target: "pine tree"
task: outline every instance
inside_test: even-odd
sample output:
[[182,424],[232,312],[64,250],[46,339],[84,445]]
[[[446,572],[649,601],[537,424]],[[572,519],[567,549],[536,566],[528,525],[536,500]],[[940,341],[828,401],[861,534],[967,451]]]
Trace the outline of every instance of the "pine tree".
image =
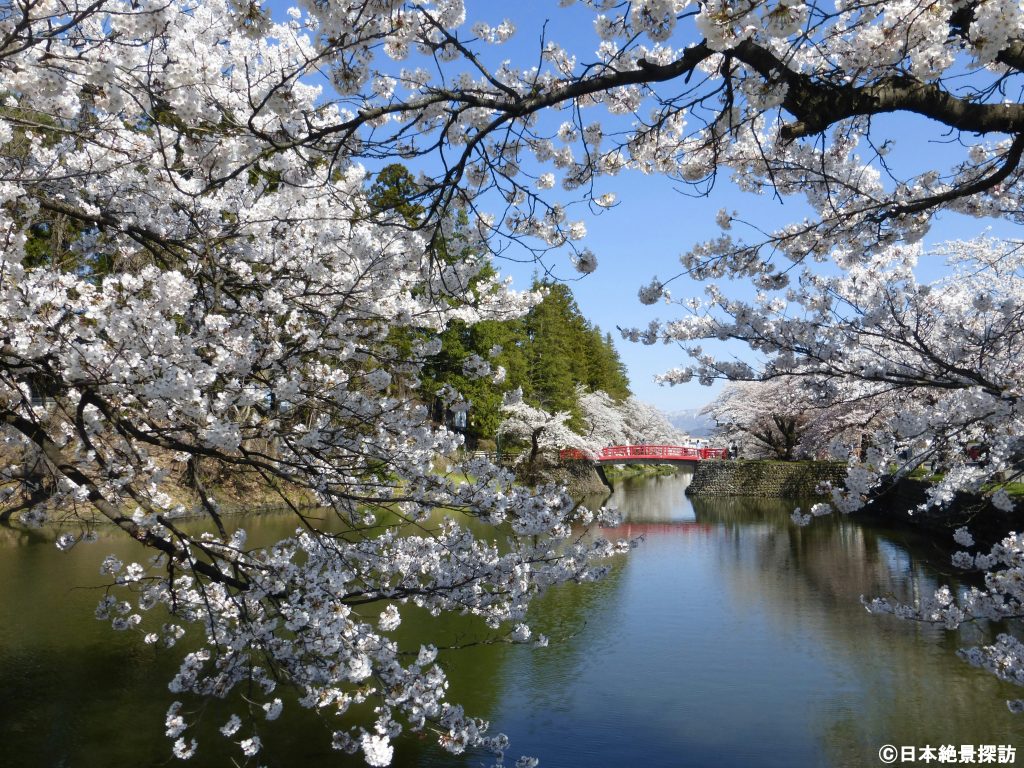
[[535,288],[545,289],[548,295],[525,317],[527,377],[523,390],[526,401],[550,412],[574,411],[576,404],[574,386],[584,365],[582,352],[574,337],[574,322],[579,312],[569,288],[563,284],[536,284]]
[[[630,395],[628,378],[611,339],[584,318],[569,287],[562,283],[542,282],[535,279],[533,289],[545,291],[545,298],[522,319],[501,322],[488,320],[471,326],[455,321],[441,335],[441,352],[423,367],[418,397],[431,408],[436,421],[448,420],[450,415],[437,393],[447,385],[460,393],[470,406],[463,430],[471,446],[483,439],[492,439],[502,418],[501,407],[505,392],[521,387],[525,402],[550,412],[566,411],[572,414],[570,426],[582,428],[577,385],[588,391],[601,390],[620,401]],[[421,193],[411,172],[399,163],[382,168],[369,190],[370,215],[399,214],[410,227],[418,226],[424,211],[418,200]],[[407,353],[419,336],[430,332],[406,328],[388,338],[398,358]],[[477,378],[467,375],[466,364],[475,356],[488,362],[496,374],[499,367],[505,370],[504,378],[496,382],[494,375]],[[447,261],[458,248],[458,231],[448,242],[433,243],[437,258]]]

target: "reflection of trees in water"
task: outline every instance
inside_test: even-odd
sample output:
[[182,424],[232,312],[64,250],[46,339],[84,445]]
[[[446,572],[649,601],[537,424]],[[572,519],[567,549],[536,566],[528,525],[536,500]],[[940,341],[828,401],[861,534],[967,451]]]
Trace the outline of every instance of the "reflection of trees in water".
[[5,766],[86,765],[154,765],[169,759],[170,745],[163,733],[164,714],[173,697],[161,686],[154,687],[154,680],[169,681],[177,665],[170,655],[142,644],[136,632],[113,632],[108,623],[95,620],[92,613],[102,593],[94,588],[105,583],[98,566],[105,555],[112,552],[125,559],[139,556],[138,546],[122,537],[79,546],[65,554],[53,546],[53,530],[23,532],[7,529],[0,536],[0,579],[5,591],[0,606],[0,735],[5,750]]
[[934,561],[924,556],[925,543],[911,540],[899,542],[878,534],[873,528],[836,516],[821,518],[806,527],[795,526],[788,517],[799,502],[776,500],[742,499],[693,500],[697,521],[719,523],[730,533],[722,541],[730,543],[736,556],[741,559],[755,557],[761,570],[781,573],[798,572],[815,591],[815,599],[830,603],[858,601],[861,595],[894,594],[902,600],[911,600],[921,594],[930,594],[938,584],[935,577]]
[[794,525],[788,517],[797,503],[784,500],[744,499],[694,500],[695,517],[700,522],[721,524],[729,534],[722,538],[741,563],[754,558],[758,570],[781,573],[800,573],[804,583],[815,591],[815,600],[833,604],[859,603],[860,596],[893,595],[906,602],[931,593],[944,582],[955,589],[959,583],[944,554],[935,548],[928,539],[910,532],[888,531],[839,516],[823,517],[805,528]]
[[693,519],[688,499],[684,493],[692,480],[693,474],[692,470],[682,469],[676,473],[645,478],[641,477],[625,479],[617,483],[611,500],[625,515],[629,521],[652,523]]
[[931,594],[941,583],[959,586],[947,573],[946,565],[924,539],[908,534],[890,534],[845,518],[822,518],[801,529],[787,519],[796,503],[781,500],[717,499],[693,501],[697,521],[718,523],[725,529],[717,544],[730,566],[722,569],[734,598],[767,615],[802,638],[820,637],[826,657],[832,648],[852,666],[851,677],[864,699],[860,706],[821,710],[813,727],[821,731],[833,765],[863,765],[875,757],[866,749],[887,743],[914,745],[956,743],[1013,743],[1019,725],[1002,702],[1020,691],[968,666],[954,655],[956,648],[980,642],[982,629],[970,626],[957,633],[865,613],[859,597],[892,593],[904,601]]
[[[905,597],[932,589],[938,580],[926,545],[844,519],[823,518],[803,530],[789,523],[792,501],[741,498],[692,501],[683,496],[689,476],[682,474],[620,483],[615,498],[631,522],[649,525],[648,544],[660,542],[661,556],[678,556],[657,526],[691,527],[693,519],[712,528],[699,544],[718,554],[717,576],[741,611],[770,616],[780,627],[776,637],[790,638],[816,663],[841,668],[835,677],[848,680],[849,690],[822,703],[805,725],[820,738],[830,766],[873,765],[880,744],[1012,743],[1017,724],[1001,702],[1014,691],[956,659],[954,649],[975,640],[864,613],[858,597],[891,591]],[[91,618],[97,592],[67,589],[67,584],[99,584],[98,563],[110,551],[127,560],[137,556],[130,542],[105,538],[101,527],[99,542],[62,554],[53,547],[51,535],[0,530],[0,581],[7,591],[0,612],[0,738],[18,752],[5,766],[158,764],[168,756],[162,717],[171,698],[153,695],[153,680],[170,679],[178,654],[161,653]],[[490,646],[441,655],[456,700],[465,701],[469,712],[494,719],[494,728],[509,730],[516,749],[516,707],[563,711],[578,678],[606,674],[599,666],[623,639],[622,618],[643,570],[627,557],[614,563],[608,578],[596,584],[564,585],[548,592],[531,607],[531,626],[555,639],[548,649]],[[274,726],[269,765],[336,764],[340,756],[329,751],[327,733],[306,713],[292,708]],[[466,643],[488,633],[473,617],[432,618],[409,607],[395,638],[414,649],[423,637]],[[231,523],[248,529],[253,546],[289,534],[294,517],[264,515],[230,518]],[[395,752],[398,765],[460,765],[412,736]],[[201,764],[227,764],[216,750],[222,739],[208,738],[200,749]],[[222,724],[227,710],[212,708],[205,717],[211,729]],[[82,707],[82,690],[102,705]],[[722,686],[743,686],[744,680],[722,679]],[[666,585],[644,583],[639,587],[650,592]],[[779,702],[789,702],[787,691],[779,690]],[[748,639],[755,656],[759,638]],[[634,692],[624,690],[622,707]],[[466,766],[482,762],[469,756]]]
[[35,543],[53,542],[57,535],[52,528],[31,528],[4,526],[0,526],[0,550],[10,547],[20,547]]

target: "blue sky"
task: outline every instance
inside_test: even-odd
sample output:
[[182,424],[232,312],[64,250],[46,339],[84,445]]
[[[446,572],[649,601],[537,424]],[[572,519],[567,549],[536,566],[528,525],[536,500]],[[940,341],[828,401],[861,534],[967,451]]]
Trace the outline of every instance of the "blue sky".
[[[664,281],[680,272],[679,255],[698,243],[722,233],[713,220],[718,209],[737,210],[748,221],[769,228],[810,216],[810,209],[802,199],[761,196],[740,192],[724,173],[708,198],[695,198],[680,193],[678,185],[663,177],[630,172],[618,176],[610,188],[618,194],[620,204],[603,214],[587,219],[588,235],[585,243],[596,252],[600,265],[595,273],[570,283],[583,314],[602,329],[612,331],[618,351],[629,370],[633,391],[639,398],[668,411],[700,407],[711,401],[723,384],[708,387],[695,383],[671,387],[655,384],[654,376],[687,360],[685,353],[676,346],[647,346],[622,340],[615,331],[616,326],[646,326],[651,319],[669,320],[680,315],[680,308],[663,304],[644,306],[637,299],[637,290],[656,275]],[[935,244],[954,239],[966,239],[985,234],[1019,238],[1022,234],[1010,223],[948,214],[935,220],[925,242]],[[936,154],[947,154],[941,147],[921,140],[921,122],[905,120],[903,126],[893,125],[893,131],[911,159],[934,161]],[[674,300],[703,295],[704,285],[684,277],[673,282],[670,287]],[[941,257],[925,257],[917,271],[919,279],[928,281],[940,278],[946,271]],[[517,285],[528,285],[533,268],[510,264],[503,270],[515,276]],[[564,256],[551,256],[561,275],[572,275]],[[727,348],[743,359],[751,360],[749,351],[739,344]],[[732,286],[732,292],[740,296],[754,292],[742,284]]]
[[[616,346],[629,371],[633,390],[642,399],[668,411],[696,408],[710,402],[722,385],[703,387],[697,383],[669,388],[654,384],[654,375],[686,362],[685,354],[675,346],[633,344],[618,337],[616,326],[646,326],[650,320],[676,318],[680,309],[662,304],[651,307],[640,305],[636,291],[655,275],[664,280],[680,272],[678,256],[696,244],[721,233],[713,219],[720,208],[740,211],[741,217],[767,230],[811,214],[809,208],[801,199],[779,199],[742,193],[722,174],[708,199],[684,195],[670,179],[627,172],[613,179],[602,180],[597,192],[615,191],[620,204],[598,216],[589,215],[583,207],[569,218],[584,218],[589,233],[581,245],[591,248],[599,257],[597,272],[570,283],[583,315],[616,338]],[[468,1],[468,24],[482,20],[495,26],[508,16],[517,25],[517,35],[502,46],[481,46],[482,57],[490,65],[507,58],[525,67],[536,61],[543,29],[546,39],[557,41],[583,62],[590,60],[599,40],[593,30],[594,11],[577,5],[564,11],[554,0],[521,0],[515,4]],[[886,117],[876,121],[876,146],[889,137],[895,144],[887,160],[902,172],[921,171],[936,165],[939,160],[958,156],[963,150],[947,144],[940,127],[921,119]],[[983,233],[990,224],[994,234],[1017,236],[1013,225],[950,217],[936,222],[926,242],[970,237]],[[537,265],[504,260],[497,265],[504,272],[513,276],[517,287],[526,288],[537,270]],[[557,276],[577,277],[568,262],[568,254],[550,253],[545,262]],[[675,299],[702,295],[703,286],[682,278],[670,286]],[[922,265],[921,277],[935,279],[944,271],[937,259]],[[277,17],[290,3],[272,0],[270,6]],[[566,116],[555,113],[541,118],[557,126]],[[679,25],[679,34],[692,36],[692,24]],[[584,121],[602,120],[602,114],[584,112]],[[405,66],[423,66],[429,62],[411,60]],[[737,345],[734,353],[742,357],[750,354]],[[675,47],[690,41],[685,38],[671,40]],[[741,294],[751,292],[744,285],[733,286]],[[537,173],[551,169],[526,168]],[[938,162],[940,171],[948,167],[948,164]]]
[[[678,256],[696,243],[720,233],[713,219],[719,207],[728,207],[738,194],[734,188],[708,198],[691,198],[680,193],[675,185],[664,177],[628,172],[617,177],[609,187],[616,192],[620,204],[601,215],[587,218],[588,236],[585,242],[597,255],[599,264],[597,271],[570,284],[582,312],[591,322],[612,333],[618,350],[629,371],[633,391],[641,399],[669,411],[699,407],[711,400],[720,387],[706,387],[696,384],[672,387],[654,384],[655,375],[686,361],[685,354],[676,346],[657,345],[649,346],[621,340],[616,327],[644,327],[653,319],[673,319],[679,309],[663,304],[644,306],[638,300],[637,291],[656,275],[664,281],[680,271]],[[701,294],[701,287],[684,278],[671,284],[670,288],[675,298]],[[508,272],[516,277],[517,284],[529,280],[531,268],[511,264]],[[572,275],[572,268],[563,263],[567,256],[552,256],[559,275]],[[778,207],[778,202],[759,200],[760,205]]]
[[[616,326],[646,326],[651,319],[673,319],[681,309],[661,304],[649,307],[640,304],[636,291],[655,275],[664,280],[679,274],[678,256],[698,243],[721,234],[714,220],[718,209],[737,210],[745,221],[767,230],[814,214],[803,198],[779,198],[742,193],[729,179],[729,172],[721,173],[710,196],[700,199],[683,193],[680,185],[662,177],[628,172],[602,181],[597,193],[615,191],[620,204],[598,216],[585,216],[589,235],[583,243],[597,254],[600,265],[595,273],[570,283],[582,312],[590,321],[613,333],[621,357],[627,366],[635,395],[669,412],[707,405],[721,389],[721,382],[709,387],[694,383],[672,387],[656,385],[654,376],[688,360],[677,346],[646,346],[622,340],[615,331]],[[594,10],[577,5],[565,11],[552,0],[528,0],[511,5],[469,2],[469,21],[482,20],[495,25],[507,16],[517,25],[517,34],[509,43],[487,50],[489,59],[509,58],[525,65],[536,60],[541,30],[584,62],[590,60],[599,40],[593,29]],[[885,116],[874,119],[875,145],[890,139],[892,148],[886,162],[904,178],[934,167],[945,172],[965,151],[949,141],[946,128],[923,118]],[[1019,238],[1020,234],[1012,224],[948,215],[934,221],[925,244],[975,237],[991,229],[992,234]],[[670,285],[674,300],[703,295],[703,285],[682,277]],[[945,270],[940,258],[925,259],[918,270],[919,279],[936,280]],[[508,263],[502,269],[515,277],[518,285],[527,286],[535,268]],[[571,276],[566,254],[548,257],[557,275]],[[674,47],[694,41],[692,24],[679,24]],[[741,345],[726,347],[729,353],[751,361],[751,353]],[[745,285],[732,285],[732,292],[741,296],[754,293]],[[583,112],[585,122],[602,119],[601,111]],[[550,117],[555,125],[567,118],[557,115]],[[736,234],[747,234],[737,225]]]

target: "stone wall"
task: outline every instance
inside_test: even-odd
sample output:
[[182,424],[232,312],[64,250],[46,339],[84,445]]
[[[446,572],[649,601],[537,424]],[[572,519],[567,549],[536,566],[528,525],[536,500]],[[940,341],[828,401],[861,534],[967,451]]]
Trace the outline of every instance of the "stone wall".
[[550,483],[565,485],[570,494],[576,498],[586,495],[602,493],[609,493],[610,485],[599,468],[594,463],[583,461],[575,461],[560,463],[542,461],[532,467],[522,463],[516,466],[515,471],[518,481],[528,486]]
[[817,487],[824,482],[841,484],[845,475],[846,467],[845,463],[827,462],[794,462],[740,460],[736,461],[708,461],[698,464],[692,481],[686,492],[692,496],[750,496],[784,498],[804,498],[818,496]]

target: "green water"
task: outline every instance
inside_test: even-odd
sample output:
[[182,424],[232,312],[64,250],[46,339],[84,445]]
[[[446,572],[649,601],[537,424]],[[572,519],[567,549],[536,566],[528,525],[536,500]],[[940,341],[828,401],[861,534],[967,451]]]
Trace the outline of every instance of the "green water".
[[[954,650],[983,638],[977,628],[954,633],[865,614],[859,596],[892,593],[907,599],[950,579],[945,556],[932,544],[907,534],[826,518],[803,530],[788,522],[792,504],[752,500],[691,503],[684,495],[687,475],[620,483],[615,499],[628,521],[616,535],[643,536],[645,540],[599,584],[556,588],[535,605],[532,624],[554,639],[547,649],[499,646],[475,648],[443,656],[455,699],[511,737],[510,756],[537,755],[543,766],[708,766],[877,766],[879,746],[1024,745],[1024,720],[1009,714],[1003,701],[1021,692],[965,665]],[[117,633],[91,616],[103,582],[98,563],[111,551],[128,560],[140,558],[132,543],[111,537],[60,554],[47,535],[0,532],[0,766],[229,766],[238,755],[218,738],[201,739],[200,750],[187,764],[173,759],[163,731],[164,713],[174,697],[165,688],[177,665],[175,652],[146,647],[135,633]],[[282,766],[362,765],[361,759],[330,751],[328,731],[306,712],[286,707],[285,716],[265,728],[260,764]],[[396,766],[485,765],[483,755],[452,757],[413,735],[397,745]],[[458,616],[440,621],[408,614],[401,630],[405,639],[470,639],[480,627]],[[249,531],[251,544],[284,537],[295,525],[287,514],[234,519]],[[228,709],[214,706],[199,714],[210,729],[222,723]]]

